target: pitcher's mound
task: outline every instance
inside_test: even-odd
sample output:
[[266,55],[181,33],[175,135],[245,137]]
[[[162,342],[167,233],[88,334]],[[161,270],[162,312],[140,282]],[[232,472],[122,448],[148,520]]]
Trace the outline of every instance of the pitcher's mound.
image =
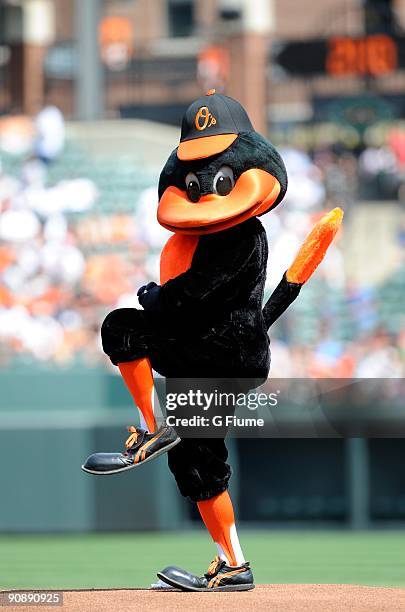
[[[212,610],[252,611],[265,610],[274,612],[405,612],[405,589],[360,586],[352,585],[293,585],[258,585],[253,591],[234,593],[188,593],[177,591],[155,591],[138,589],[128,590],[104,590],[64,591],[63,608],[41,606],[40,610],[72,612],[186,612],[191,610],[201,612]],[[24,607],[25,612],[38,612],[38,607]],[[22,609],[21,605],[17,607],[7,606],[7,610],[18,612]]]

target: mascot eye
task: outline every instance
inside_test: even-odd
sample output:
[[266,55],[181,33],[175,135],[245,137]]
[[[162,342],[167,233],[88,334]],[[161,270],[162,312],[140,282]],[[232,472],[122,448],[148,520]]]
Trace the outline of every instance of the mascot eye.
[[231,168],[227,166],[222,166],[217,173],[214,178],[213,187],[214,192],[219,195],[224,196],[228,195],[233,188],[235,183],[233,172]]
[[188,198],[193,202],[198,202],[200,198],[201,194],[199,181],[197,177],[194,173],[188,173],[185,180],[186,187]]

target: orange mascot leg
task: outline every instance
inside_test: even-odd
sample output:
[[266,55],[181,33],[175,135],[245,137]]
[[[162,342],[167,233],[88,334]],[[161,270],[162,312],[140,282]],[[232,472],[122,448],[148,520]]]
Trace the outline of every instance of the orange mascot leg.
[[197,503],[199,511],[206,527],[217,546],[219,557],[231,566],[241,565],[245,562],[236,531],[233,507],[228,491],[224,492],[208,500],[202,501]]
[[148,358],[142,358],[129,362],[118,363],[118,366],[121,374],[131,394],[135,404],[139,409],[150,433],[156,431],[156,424],[153,407],[153,378],[151,365]]

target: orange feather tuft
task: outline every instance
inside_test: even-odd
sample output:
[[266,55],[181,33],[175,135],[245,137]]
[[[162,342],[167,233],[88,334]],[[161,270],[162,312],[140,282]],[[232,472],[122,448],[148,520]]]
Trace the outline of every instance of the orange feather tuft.
[[303,284],[309,279],[324,257],[328,248],[333,240],[342,223],[344,213],[342,209],[337,207],[322,217],[319,222],[315,225],[305,240],[300,249],[292,264],[287,271],[286,277],[288,282]]

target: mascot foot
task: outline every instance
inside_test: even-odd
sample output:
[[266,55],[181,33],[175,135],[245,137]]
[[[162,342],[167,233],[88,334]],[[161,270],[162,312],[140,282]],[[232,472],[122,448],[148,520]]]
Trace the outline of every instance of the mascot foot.
[[97,475],[107,475],[114,474],[129,470],[145,463],[155,458],[168,451],[180,442],[180,438],[173,428],[165,425],[160,428],[155,432],[149,433],[142,429],[131,426],[127,428],[131,434],[125,443],[127,451],[120,453],[95,453],[89,456],[82,467],[85,472]]
[[229,566],[223,561],[216,557],[209,567],[207,573],[200,577],[194,575],[180,568],[174,566],[170,566],[157,573],[158,578],[171,586],[186,591],[242,591],[254,589],[254,579],[248,562],[238,566]]

